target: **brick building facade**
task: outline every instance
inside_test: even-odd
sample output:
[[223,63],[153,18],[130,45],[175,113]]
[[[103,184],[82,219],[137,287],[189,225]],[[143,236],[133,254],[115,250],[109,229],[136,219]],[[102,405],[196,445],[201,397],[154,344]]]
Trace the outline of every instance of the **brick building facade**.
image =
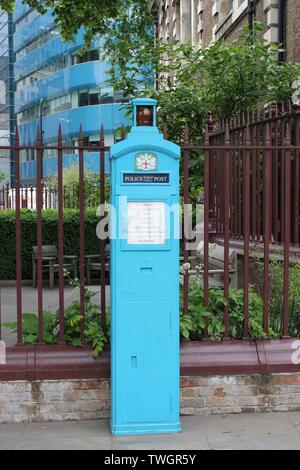
[[171,41],[177,39],[183,42],[191,41],[196,47],[202,47],[215,39],[231,40],[235,39],[245,25],[256,19],[265,25],[263,32],[265,39],[270,42],[283,44],[286,51],[281,57],[282,60],[286,58],[300,62],[300,0],[151,0],[152,10],[156,9],[157,14],[158,36],[162,41]]

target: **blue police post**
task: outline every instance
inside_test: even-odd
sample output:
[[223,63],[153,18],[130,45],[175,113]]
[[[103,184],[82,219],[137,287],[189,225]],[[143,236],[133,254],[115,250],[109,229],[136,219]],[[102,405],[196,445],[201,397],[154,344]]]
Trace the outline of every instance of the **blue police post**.
[[165,140],[156,126],[156,101],[148,99],[134,99],[133,104],[133,127],[126,139],[113,145],[111,149],[111,203],[114,208],[110,223],[111,251],[111,298],[112,410],[111,427],[113,435],[168,433],[180,431],[179,404],[180,357],[179,346],[179,167],[180,147]]

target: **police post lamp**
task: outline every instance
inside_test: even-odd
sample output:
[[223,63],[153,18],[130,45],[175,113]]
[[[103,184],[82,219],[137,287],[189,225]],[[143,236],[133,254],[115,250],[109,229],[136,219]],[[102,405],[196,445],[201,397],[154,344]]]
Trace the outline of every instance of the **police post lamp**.
[[113,145],[111,149],[111,201],[112,207],[110,225],[111,253],[111,320],[112,406],[111,428],[114,435],[162,433],[180,431],[179,410],[179,188],[179,165],[180,149],[177,145],[165,140],[156,126],[156,101],[148,99],[134,99],[133,104],[133,127],[126,139]]

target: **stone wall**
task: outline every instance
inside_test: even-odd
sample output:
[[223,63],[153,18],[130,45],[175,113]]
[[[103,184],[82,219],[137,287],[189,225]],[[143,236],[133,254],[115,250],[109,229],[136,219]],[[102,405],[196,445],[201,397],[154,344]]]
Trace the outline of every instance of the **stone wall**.
[[287,19],[286,32],[287,54],[288,59],[291,59],[300,62],[300,26],[299,28],[300,22],[300,5],[299,0],[288,0],[286,3],[287,13],[286,11]]
[[53,421],[86,420],[102,418],[107,418],[110,414],[110,388],[108,380],[104,379],[101,380],[36,381],[32,382],[21,381],[11,382],[0,382],[0,423],[41,422]]
[[286,374],[221,376],[203,377],[189,377],[181,379],[181,413],[184,415],[200,415],[242,413],[252,413],[274,411],[300,411],[300,373]]
[[[266,412],[271,411],[300,411],[300,373],[281,374],[192,377],[181,377],[181,415],[199,415]],[[95,380],[42,381],[28,382],[23,381],[9,382],[0,382],[0,423],[40,422],[76,420],[89,420],[110,417],[110,385],[107,379]]]

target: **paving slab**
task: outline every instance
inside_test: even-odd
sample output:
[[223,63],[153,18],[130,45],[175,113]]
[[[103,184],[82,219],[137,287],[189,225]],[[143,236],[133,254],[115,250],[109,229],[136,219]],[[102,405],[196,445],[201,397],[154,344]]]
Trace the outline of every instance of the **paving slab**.
[[199,416],[181,417],[183,432],[176,434],[114,437],[110,435],[109,420],[68,422],[0,425],[0,450],[18,449],[35,450],[105,450],[109,451],[118,450],[128,451],[141,450],[187,450],[237,450],[300,450],[300,411],[292,413],[277,413]]

